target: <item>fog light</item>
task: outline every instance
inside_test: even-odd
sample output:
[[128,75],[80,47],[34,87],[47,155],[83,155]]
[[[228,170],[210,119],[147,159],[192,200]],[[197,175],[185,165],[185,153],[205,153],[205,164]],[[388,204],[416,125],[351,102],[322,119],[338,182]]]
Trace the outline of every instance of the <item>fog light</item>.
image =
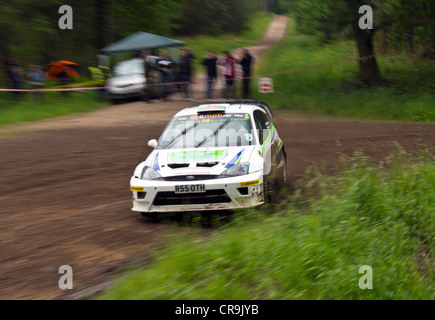
[[240,194],[243,195],[248,195],[249,190],[248,187],[242,187],[244,188],[239,188],[237,189]]
[[144,200],[146,196],[147,193],[145,192],[137,192],[137,198],[140,200]]

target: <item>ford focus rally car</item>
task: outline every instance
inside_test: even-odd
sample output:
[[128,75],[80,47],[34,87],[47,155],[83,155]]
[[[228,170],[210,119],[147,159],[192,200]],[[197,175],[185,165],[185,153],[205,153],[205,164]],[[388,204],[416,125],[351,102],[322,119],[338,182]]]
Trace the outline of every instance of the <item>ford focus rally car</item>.
[[147,159],[137,166],[130,181],[130,186],[133,193],[133,210],[144,214],[164,212],[221,210],[228,210],[258,206],[270,200],[273,192],[286,187],[286,156],[283,144],[273,123],[272,113],[266,104],[259,102],[233,102],[231,103],[213,104],[184,109],[176,114],[169,123],[158,141],[150,140],[147,144],[154,149]]

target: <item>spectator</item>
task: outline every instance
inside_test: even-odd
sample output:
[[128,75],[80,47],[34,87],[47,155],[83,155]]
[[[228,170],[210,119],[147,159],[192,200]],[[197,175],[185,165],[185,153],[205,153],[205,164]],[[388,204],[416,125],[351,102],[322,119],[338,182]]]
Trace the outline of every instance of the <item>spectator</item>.
[[209,51],[204,58],[202,64],[207,67],[207,90],[206,99],[211,99],[212,94],[213,82],[215,82],[217,78],[217,62],[218,60],[215,53],[213,51]]
[[145,73],[146,77],[149,77],[149,71],[150,71],[148,66],[148,62],[147,58],[151,56],[151,52],[148,50],[144,50],[140,53],[139,57],[143,59],[144,61],[144,75]]
[[253,61],[253,57],[250,53],[248,49],[244,49],[243,54],[242,60],[240,62],[243,72],[243,99],[249,99],[251,98],[250,87],[251,67]]
[[[66,69],[63,67],[61,71],[57,74],[57,80],[59,83],[59,85],[63,87],[64,86],[68,85],[69,81],[69,77]],[[68,95],[68,91],[61,91],[63,96],[67,96]]]
[[142,95],[141,96],[141,100],[147,103],[151,103],[152,89],[150,86],[154,85],[155,83],[152,78],[150,73],[151,69],[150,64],[149,66],[148,60],[152,55],[152,53],[148,50],[144,50],[141,52],[139,57],[143,59],[144,63],[144,73],[146,80],[146,84],[143,89]]
[[[23,72],[20,64],[17,58],[11,55],[10,55],[6,61],[5,65],[6,65],[7,74],[10,79],[12,83],[12,88],[15,89],[21,89],[21,77]],[[20,93],[21,92],[17,91],[15,92],[14,92],[16,99]]]
[[[33,89],[41,89],[44,85],[45,79],[45,75],[40,65],[30,65],[30,69],[27,73],[28,82]],[[41,94],[41,92],[36,90],[35,95],[36,98],[40,98]]]
[[164,101],[168,101],[168,97],[171,92],[172,91],[170,86],[169,83],[173,82],[172,62],[168,58],[165,58],[161,59],[157,62],[158,64],[161,75],[161,79],[160,83],[162,84],[161,87],[161,99]]
[[224,74],[226,82],[225,90],[224,95],[225,98],[236,98],[236,94],[234,81],[235,75],[235,64],[239,62],[234,58],[230,52],[226,52],[226,57],[224,63],[223,62],[224,68]]
[[182,86],[183,92],[185,96],[186,99],[190,99],[191,97],[190,89],[189,84],[191,82],[192,66],[192,61],[194,58],[192,52],[191,54],[187,49],[183,50],[183,55],[180,61],[180,67],[179,65],[180,71],[180,82],[183,82]]
[[90,78],[94,81],[96,87],[102,88],[97,90],[96,89],[96,93],[95,97],[97,101],[104,101],[105,97],[105,89],[104,89],[106,81],[106,73],[110,73],[110,70],[105,70],[104,67],[100,66],[98,63],[98,59],[95,59],[94,63],[90,66],[88,68],[90,74]]

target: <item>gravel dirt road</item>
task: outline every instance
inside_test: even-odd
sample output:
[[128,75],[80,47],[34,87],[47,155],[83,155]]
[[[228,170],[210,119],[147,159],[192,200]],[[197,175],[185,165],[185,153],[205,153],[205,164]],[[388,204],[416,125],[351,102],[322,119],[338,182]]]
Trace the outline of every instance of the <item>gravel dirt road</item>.
[[[121,267],[133,259],[146,260],[150,247],[156,245],[163,235],[175,232],[173,227],[162,224],[149,222],[131,211],[131,195],[129,189],[129,179],[136,165],[144,159],[150,151],[146,144],[149,139],[158,138],[171,116],[179,109],[195,105],[194,102],[173,101],[148,104],[140,102],[115,106],[83,115],[71,116],[28,124],[6,127],[0,130],[1,139],[0,182],[0,299],[52,299],[62,296],[63,292],[58,287],[58,267],[69,264],[74,270],[74,290],[70,291],[70,295],[87,287],[104,283]],[[304,173],[307,164],[316,163],[332,169],[338,165],[338,152],[350,154],[355,150],[362,150],[378,159],[388,154],[393,147],[392,141],[400,143],[406,150],[411,152],[418,149],[421,143],[435,147],[435,125],[328,120],[292,111],[276,111],[275,116],[277,129],[285,144],[288,155],[288,171],[290,192],[299,175]]]

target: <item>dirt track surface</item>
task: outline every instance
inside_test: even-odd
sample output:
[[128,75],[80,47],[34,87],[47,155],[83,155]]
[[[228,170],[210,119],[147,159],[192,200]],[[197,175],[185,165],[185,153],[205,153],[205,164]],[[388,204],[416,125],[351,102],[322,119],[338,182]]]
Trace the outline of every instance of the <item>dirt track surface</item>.
[[[171,116],[178,110],[197,103],[176,101],[172,102],[146,104],[141,102],[110,107],[85,115],[73,116],[4,128],[0,132],[6,138],[0,139],[1,160],[0,171],[2,178],[0,182],[0,299],[50,299],[62,296],[63,292],[58,287],[58,267],[69,264],[74,270],[74,290],[67,293],[72,294],[81,289],[107,281],[115,270],[135,257],[146,257],[150,247],[156,244],[163,234],[173,232],[174,228],[161,224],[148,222],[137,214],[131,212],[131,195],[129,189],[129,179],[136,165],[144,159],[150,151],[145,142],[152,138],[158,138]],[[425,124],[376,123],[353,121],[332,121],[313,117],[308,114],[286,111],[276,111],[275,116],[276,128],[284,141],[288,156],[288,174],[292,184],[298,179],[298,174],[303,174],[308,163],[324,164],[333,169],[338,163],[338,152],[349,154],[354,150],[360,150],[379,159],[392,149],[392,141],[398,142],[407,150],[413,152],[421,142],[431,146],[435,146],[435,125]]]

